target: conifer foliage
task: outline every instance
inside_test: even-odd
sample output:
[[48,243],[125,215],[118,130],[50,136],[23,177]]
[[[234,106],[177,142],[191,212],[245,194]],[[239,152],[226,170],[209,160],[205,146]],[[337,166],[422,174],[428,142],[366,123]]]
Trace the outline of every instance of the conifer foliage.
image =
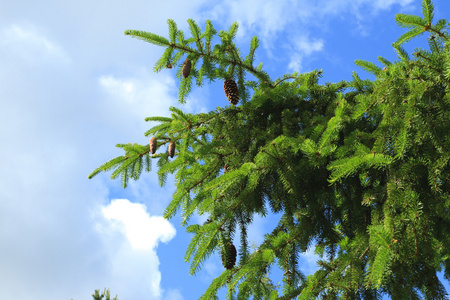
[[[321,70],[300,74],[287,74],[273,81],[260,65],[254,66],[255,52],[259,43],[256,37],[252,38],[248,55],[243,57],[233,41],[238,28],[235,22],[228,31],[217,32],[208,20],[203,31],[193,20],[188,20],[191,36],[189,38],[169,19],[169,39],[148,32],[127,30],[125,34],[166,48],[154,68],[155,72],[170,66],[178,66],[179,102],[184,103],[194,80],[199,87],[207,80],[237,80],[237,86],[224,91],[243,101],[207,113],[191,114],[171,106],[172,117],[150,117],[145,120],[159,122],[145,133],[158,141],[157,149],[166,144],[177,152],[154,151],[148,145],[118,144],[126,153],[101,165],[88,178],[112,169],[112,179],[120,175],[125,188],[129,179],[137,180],[144,169],[151,171],[151,161],[156,158],[160,183],[164,185],[167,174],[175,172],[176,190],[163,216],[169,218],[182,211],[182,223],[193,236],[187,248],[185,259],[190,262],[190,274],[196,274],[209,255],[221,255],[225,266],[223,273],[213,281],[201,299],[214,299],[219,289],[226,288],[229,299],[378,299],[386,293],[393,299],[446,299],[447,293],[435,273],[443,270],[446,280],[450,279],[450,61],[449,21],[443,20],[433,23],[433,5],[430,0],[422,0],[423,17],[401,14],[395,17],[399,25],[408,29],[393,45],[399,57],[394,63],[380,57],[381,67],[368,61],[356,60],[357,65],[377,76],[375,80],[363,80],[354,72],[352,81],[320,84]],[[266,234],[264,241],[255,250],[248,245],[247,229],[256,215],[265,216],[271,212],[280,214],[281,218],[274,230]],[[299,256],[312,246],[320,257],[319,268],[313,275],[305,276],[299,269]],[[417,49],[410,55],[401,45],[422,34],[427,34],[429,50]],[[275,264],[283,270],[283,281],[280,287],[269,277]],[[208,216],[208,222],[193,225],[190,219],[194,213]],[[190,60],[189,75],[185,77],[186,65],[179,62],[184,58]]]
[[[100,291],[101,290],[95,290],[93,294],[92,293],[93,300],[111,300],[111,298],[110,292],[109,289],[105,289],[101,294]],[[117,296],[115,296],[112,300],[118,300]]]

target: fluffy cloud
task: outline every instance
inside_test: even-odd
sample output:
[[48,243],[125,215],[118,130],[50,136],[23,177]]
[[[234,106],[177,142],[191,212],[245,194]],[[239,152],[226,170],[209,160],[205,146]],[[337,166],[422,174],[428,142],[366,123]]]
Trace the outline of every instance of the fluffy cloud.
[[314,246],[310,246],[306,252],[301,254],[300,256],[302,260],[302,262],[300,266],[300,270],[305,274],[312,274],[316,271],[318,270],[317,261],[321,258],[313,252],[315,251],[314,247],[315,248]]
[[7,27],[0,31],[0,44],[3,48],[2,52],[10,57],[16,56],[19,60],[24,60],[29,63],[52,63],[66,64],[70,61],[68,56],[61,46],[48,38],[33,25],[29,23],[24,24],[14,24]]
[[[206,15],[219,25],[225,28],[235,21],[239,22],[238,41],[245,42],[246,47],[251,36],[256,35],[262,40],[262,45],[270,59],[276,62],[276,71],[285,61],[284,57],[288,57],[287,67],[288,71],[302,71],[309,66],[305,63],[305,58],[313,56],[316,51],[326,50],[322,38],[310,38],[312,32],[320,31],[325,32],[334,28],[333,22],[344,19],[350,28],[354,28],[356,34],[363,36],[368,36],[367,21],[372,19],[381,11],[391,9],[395,6],[401,6],[403,11],[412,5],[413,0],[325,0],[311,1],[303,0],[299,1],[289,0],[271,0],[262,2],[254,0],[231,0],[208,6],[210,10]],[[285,56],[281,56],[278,52],[275,56],[274,51],[279,44],[285,45],[289,49]]]
[[[178,103],[177,96],[178,88],[174,77],[174,73],[166,73],[162,72],[156,75],[148,72],[145,68],[139,72],[137,76],[123,78],[111,75],[106,75],[100,76],[98,80],[102,93],[102,102],[98,105],[103,108],[105,114],[101,117],[105,117],[104,121],[112,126],[120,125],[127,127],[131,124],[134,131],[139,131],[142,136],[147,129],[156,124],[143,122],[145,118],[151,116],[170,116],[169,106],[174,106],[180,108],[181,104]],[[182,109],[188,112],[205,112],[207,101],[206,95],[195,94],[196,88],[189,97],[186,105],[184,105]],[[203,87],[202,91],[207,93],[208,89]]]
[[388,9],[392,6],[395,5],[399,5],[403,7],[406,7],[410,5],[415,1],[413,0],[375,0],[373,4],[375,8],[380,9]]
[[390,9],[393,5],[399,5],[405,7],[411,4],[414,0],[335,0],[331,1],[327,0],[321,0],[312,2],[305,0],[300,1],[290,0],[271,0],[262,2],[254,0],[232,0],[213,5],[209,16],[223,24],[230,24],[237,20],[241,26],[243,31],[241,35],[245,34],[250,35],[256,34],[268,43],[276,41],[277,33],[282,31],[303,32],[310,29],[310,25],[323,25],[334,17],[341,17],[343,13],[348,12],[356,14],[362,9],[369,9],[374,11]]
[[315,52],[322,51],[324,47],[324,41],[321,39],[311,39],[307,36],[302,36],[298,37],[293,40],[293,45],[288,47],[291,53],[290,58],[290,62],[288,68],[293,71],[302,72],[303,70],[303,60],[308,57],[312,56]]
[[[167,220],[160,216],[149,216],[145,205],[137,203],[132,203],[125,199],[117,199],[112,201],[109,205],[103,208],[102,212],[105,218],[113,223],[117,221],[123,226],[122,230],[126,236],[132,248],[138,250],[153,250],[156,248],[159,241],[166,243],[170,241],[174,237],[176,232],[175,229]],[[114,225],[111,226],[115,229],[116,229]]]
[[[139,299],[145,296],[151,299],[161,299],[162,291],[160,286],[161,274],[158,268],[159,264],[159,260],[156,251],[159,242],[167,243],[174,237],[176,232],[174,227],[166,220],[162,217],[156,216],[150,216],[145,205],[131,202],[125,199],[116,199],[109,204],[101,208],[101,214],[105,219],[96,226],[104,240],[105,248],[110,249],[110,256],[112,264],[111,277],[111,286],[114,286],[114,292],[120,295],[125,299]],[[177,292],[171,290],[169,298],[174,298]]]
[[[101,76],[98,80],[103,95],[102,102],[98,105],[103,107],[105,114],[101,117],[105,117],[105,121],[113,126],[116,124],[120,124],[131,129],[127,124],[131,124],[135,131],[139,130],[142,136],[149,125],[145,123],[144,118],[151,116],[167,116],[170,114],[169,107],[177,105],[176,96],[176,88],[174,79],[169,76],[155,76],[144,71],[140,75],[127,78],[120,78],[110,75]],[[140,128],[136,129],[138,123]]]

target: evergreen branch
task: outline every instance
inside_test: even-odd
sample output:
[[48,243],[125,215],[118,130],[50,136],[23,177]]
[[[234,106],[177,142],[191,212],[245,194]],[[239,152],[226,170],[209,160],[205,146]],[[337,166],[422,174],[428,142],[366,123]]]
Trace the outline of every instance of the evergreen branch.
[[421,27],[416,27],[412,29],[400,36],[394,44],[394,48],[395,48],[398,50],[395,45],[400,45],[406,42],[407,42],[415,37],[420,35],[424,33],[426,31]]
[[377,254],[373,263],[371,275],[371,282],[376,284],[375,285],[377,289],[379,289],[382,283],[382,278],[387,268],[387,266],[390,260],[390,252],[388,247],[380,247],[378,250]]
[[228,33],[228,37],[229,35],[230,40],[234,39],[237,33],[239,26],[240,25],[236,22],[234,22],[230,27]]
[[218,177],[210,181],[204,186],[204,190],[207,191],[214,189],[218,187],[222,187],[223,190],[225,190],[235,182],[238,178],[242,179],[245,173],[244,172],[242,166],[241,168],[232,170],[227,172],[221,176]]
[[427,26],[429,26],[427,22],[423,18],[416,16],[404,14],[400,14],[395,15],[395,19],[398,25],[402,27],[411,28],[424,28]]
[[170,46],[172,45],[167,39],[163,37],[149,32],[134,30],[126,30],[124,35],[129,35],[135,38],[140,39],[158,46]]
[[108,161],[101,165],[88,175],[88,178],[91,179],[97,175],[101,172],[105,172],[108,171],[124,161],[125,160],[128,158],[125,156],[119,156]]
[[206,38],[207,50],[207,54],[209,54],[211,45],[210,44],[212,39],[215,35],[217,32],[214,27],[210,20],[206,20],[206,26],[204,34],[205,40]]
[[191,120],[190,119],[181,109],[172,106],[168,108],[170,109],[169,110],[173,112],[172,116],[174,120],[175,119],[180,119],[176,117],[178,116],[187,123],[188,123],[188,125]]
[[168,122],[172,122],[173,120],[172,118],[166,117],[155,116],[153,117],[149,117],[145,118],[145,120],[146,122],[153,121],[168,123]]
[[308,281],[304,289],[301,290],[297,299],[302,300],[307,300],[311,299],[316,298],[326,286],[326,282],[325,278],[334,270],[332,267],[331,269],[325,270],[320,270],[316,272],[311,276],[308,276]]
[[179,102],[183,104],[186,102],[186,98],[192,88],[192,76],[188,76],[187,78],[183,78],[180,83],[179,88]]
[[338,134],[342,127],[344,111],[346,110],[347,104],[342,94],[339,94],[337,101],[337,106],[335,110],[335,116],[328,121],[327,126],[321,137],[319,141],[319,154],[321,150],[327,146],[331,145],[332,141],[338,139]]
[[390,164],[393,160],[390,156],[379,154],[371,153],[373,154],[367,154],[363,156],[356,156],[348,158],[339,159],[330,163],[327,169],[333,172],[332,173],[328,181],[332,184],[341,179],[357,172],[357,170],[365,165],[368,166],[373,166],[379,168]]
[[172,19],[168,19],[169,31],[170,43],[174,44],[175,42],[176,44],[176,38],[178,34],[178,31],[176,23]]
[[409,61],[410,59],[408,54],[404,48],[398,43],[397,43],[398,41],[392,45],[397,52],[400,58],[405,61]]
[[208,232],[202,235],[201,242],[195,253],[191,263],[189,273],[193,276],[199,269],[201,264],[211,255],[214,250],[217,243],[216,235],[218,234],[220,228],[218,228],[211,232]]
[[286,74],[276,80],[275,81],[273,85],[273,89],[274,88],[278,85],[285,81],[286,80],[292,79],[296,79],[298,78],[298,74],[296,73],[292,74]]
[[233,274],[233,270],[224,270],[221,275],[214,279],[210,285],[204,293],[199,299],[200,300],[208,300],[215,299],[217,293],[220,288],[224,286]]
[[174,49],[170,47],[167,47],[163,54],[155,64],[154,68],[153,66],[153,71],[157,73],[158,72],[166,68],[168,64],[172,59],[172,54]]
[[[159,169],[163,167],[164,165],[168,163],[168,153],[164,153],[164,154],[160,156],[158,162],[157,160],[157,165]],[[159,183],[161,187],[164,186],[167,178],[167,173],[158,172],[158,177]]]
[[144,157],[145,157],[145,163],[144,161],[146,172],[151,172],[152,166],[150,156],[148,152]]
[[[207,193],[198,193],[196,197],[194,199],[188,206],[185,210],[184,217],[185,221],[186,220],[193,214],[200,204],[206,194]],[[209,177],[212,175],[209,171],[204,177],[197,181],[190,187],[187,190],[187,194],[191,190],[198,186],[201,186],[204,181]],[[217,199],[217,197],[209,197],[210,199],[209,203],[210,203]],[[217,168],[217,164],[215,167]]]
[[355,64],[361,67],[367,71],[375,75],[375,76],[379,76],[382,72],[382,69],[374,64],[370,62],[363,60],[355,60]]
[[[442,51],[442,47],[438,42],[437,44],[436,39],[434,35],[432,35],[428,40],[429,46],[430,44],[430,50],[431,48],[432,52],[438,52],[438,53]],[[432,69],[439,73],[441,73],[441,71],[431,66],[428,66]]]
[[383,65],[387,67],[391,65],[392,63],[388,60],[385,58],[381,56],[378,56],[378,60],[382,63],[383,63]]
[[259,46],[259,41],[257,37],[255,35],[251,40],[249,54],[247,58],[248,62],[248,63],[251,67],[253,64],[255,53],[257,49]]
[[425,19],[428,24],[431,24],[434,16],[434,7],[431,1],[432,0],[423,0],[421,5],[422,7],[422,12]]
[[131,175],[132,179],[137,180],[138,180],[141,174],[142,174],[143,168],[143,163],[142,165],[143,160],[143,156],[141,155],[140,154],[133,164],[132,173]]
[[199,27],[193,19],[188,19],[188,22],[191,33],[196,42],[198,51],[201,53],[205,53],[203,51],[203,47],[201,41],[201,31]]
[[307,155],[311,157],[313,157],[317,152],[318,154],[318,148],[316,144],[313,140],[309,139],[305,139],[302,144],[299,145],[299,149]]
[[[201,56],[206,56],[210,57],[212,61],[238,66],[243,68],[258,78],[264,81],[270,82],[270,79],[268,75],[260,70],[255,69],[252,65],[248,65],[239,60],[231,59],[225,57],[223,58],[213,54],[209,53],[196,52],[196,51],[184,45],[171,43],[164,38],[157,35],[151,33],[134,30],[127,30],[124,34],[133,36],[159,46],[169,46],[175,49],[181,50],[182,52],[195,54]],[[237,30],[237,23],[235,27],[230,28],[231,32],[235,34],[234,30]],[[181,30],[177,33],[180,34]],[[180,98],[183,99],[184,102],[184,98]]]
[[251,264],[246,264],[239,268],[239,270],[234,273],[232,279],[233,277],[233,281],[231,283],[232,286],[237,285],[238,282],[242,280],[245,276],[252,272]]
[[183,200],[187,197],[189,197],[189,193],[184,191],[180,188],[178,188],[173,195],[172,198],[171,202],[167,205],[163,215],[165,219],[169,219],[173,217],[179,209]]
[[184,165],[184,160],[183,162],[180,158],[179,160],[177,155],[177,158],[169,162],[168,162],[159,168],[158,173],[171,173],[173,174],[176,170],[180,168],[180,166]]
[[102,293],[100,293],[100,290],[95,290],[93,295],[92,293],[93,300],[103,300],[104,296],[106,300],[118,300],[117,295],[113,298],[112,299],[109,297],[111,297],[109,289],[106,289],[106,287]]
[[123,162],[119,167],[118,166],[111,175],[111,179],[116,179],[118,175],[122,174],[120,173],[125,173],[129,167],[138,157],[136,154],[135,156],[129,157],[125,160]]
[[158,125],[157,125],[148,130],[144,133],[145,136],[149,136],[150,135],[158,132],[163,133],[170,131],[171,125],[170,123],[163,123]]

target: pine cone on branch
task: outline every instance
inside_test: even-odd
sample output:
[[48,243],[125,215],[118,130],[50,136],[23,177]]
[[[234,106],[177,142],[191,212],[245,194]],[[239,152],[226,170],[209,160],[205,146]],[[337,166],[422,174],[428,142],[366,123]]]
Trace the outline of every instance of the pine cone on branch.
[[226,249],[221,250],[221,256],[222,262],[225,268],[229,270],[233,268],[235,264],[237,255],[237,252],[235,247],[230,240],[224,246],[224,248],[226,247]]
[[176,142],[172,141],[169,143],[168,150],[169,155],[172,159],[174,157],[175,149],[175,143]]
[[190,75],[191,67],[192,65],[190,60],[188,59],[186,59],[183,63],[182,70],[182,74],[184,78],[186,78]]
[[149,145],[150,151],[152,155],[155,154],[157,147],[157,139],[154,137],[153,136],[150,140],[150,144]]
[[235,81],[231,79],[226,79],[224,83],[224,91],[226,96],[231,103],[231,104],[235,105],[238,103],[239,97],[239,93],[237,85]]

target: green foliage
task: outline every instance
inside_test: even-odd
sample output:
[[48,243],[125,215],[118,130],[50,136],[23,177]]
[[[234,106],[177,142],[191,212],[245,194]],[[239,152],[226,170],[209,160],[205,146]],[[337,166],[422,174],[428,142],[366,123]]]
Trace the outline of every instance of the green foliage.
[[220,39],[220,43],[213,45],[212,42],[217,33],[209,19],[203,32],[194,20],[190,19],[188,21],[191,37],[186,38],[183,32],[179,30],[173,20],[168,20],[169,30],[169,40],[163,37],[152,33],[136,30],[126,30],[125,34],[145,41],[166,48],[162,56],[156,63],[153,70],[157,72],[169,66],[173,66],[185,57],[192,61],[191,75],[186,78],[181,77],[182,64],[178,66],[177,76],[180,80],[179,91],[179,103],[185,103],[187,97],[192,88],[194,77],[198,86],[202,86],[204,79],[211,81],[219,78],[224,80],[228,78],[236,78],[239,85],[240,98],[245,102],[248,98],[248,92],[245,83],[245,74],[248,72],[257,78],[262,82],[269,82],[270,78],[267,74],[253,66],[255,56],[255,52],[259,45],[258,39],[254,36],[251,41],[249,53],[244,60],[238,48],[233,41],[236,35],[238,28],[238,24],[234,23],[228,31],[221,31],[217,34]]
[[[111,300],[110,292],[109,289],[105,289],[101,294],[100,291],[101,290],[95,290],[94,294],[92,294],[93,299],[96,300],[103,300],[105,297],[105,300]],[[113,298],[111,299],[113,300],[118,300],[117,296]]]
[[[171,117],[150,117],[145,120],[157,123],[144,134],[157,138],[157,153],[152,155],[147,145],[119,144],[126,154],[106,162],[91,173],[89,179],[104,171],[112,171],[112,179],[121,177],[124,188],[130,178],[136,181],[144,169],[150,171],[150,161],[156,158],[160,185],[164,184],[168,174],[175,174],[176,189],[164,215],[168,219],[181,212],[182,223],[193,236],[184,257],[190,264],[190,274],[196,274],[209,256],[225,250],[225,241],[239,241],[239,262],[214,280],[200,299],[216,299],[218,290],[225,287],[228,299],[378,299],[385,293],[396,299],[446,299],[446,292],[435,273],[442,270],[450,278],[450,75],[449,23],[444,19],[433,24],[434,9],[430,0],[422,2],[423,17],[400,14],[396,16],[397,24],[408,29],[393,45],[400,59],[392,63],[379,56],[382,68],[368,61],[357,60],[356,64],[376,76],[375,80],[363,80],[354,72],[352,81],[320,84],[321,70],[300,74],[287,74],[273,80],[254,61],[259,42],[256,37],[252,38],[248,55],[243,57],[234,42],[238,27],[235,22],[227,31],[217,32],[208,20],[203,31],[193,20],[188,20],[190,37],[186,37],[170,19],[168,39],[150,33],[128,30],[127,34],[166,48],[155,66],[155,72],[188,58],[193,62],[189,78],[181,78],[181,63],[176,74],[180,79],[179,102],[184,103],[193,83],[201,86],[204,81],[235,79],[238,83],[241,102],[206,113],[190,114],[171,106]],[[282,215],[275,229],[265,235],[264,241],[253,249],[249,247],[247,229],[255,216],[265,216],[271,212]],[[318,271],[307,277],[299,270],[299,256],[313,246],[320,258]],[[427,33],[429,50],[418,49],[409,54],[401,44]],[[269,278],[275,265],[283,271],[283,282],[278,286]],[[176,144],[175,156],[171,160],[163,148],[171,142]],[[205,215],[209,219],[203,224],[191,224],[193,214]],[[254,78],[246,81],[247,74]]]

